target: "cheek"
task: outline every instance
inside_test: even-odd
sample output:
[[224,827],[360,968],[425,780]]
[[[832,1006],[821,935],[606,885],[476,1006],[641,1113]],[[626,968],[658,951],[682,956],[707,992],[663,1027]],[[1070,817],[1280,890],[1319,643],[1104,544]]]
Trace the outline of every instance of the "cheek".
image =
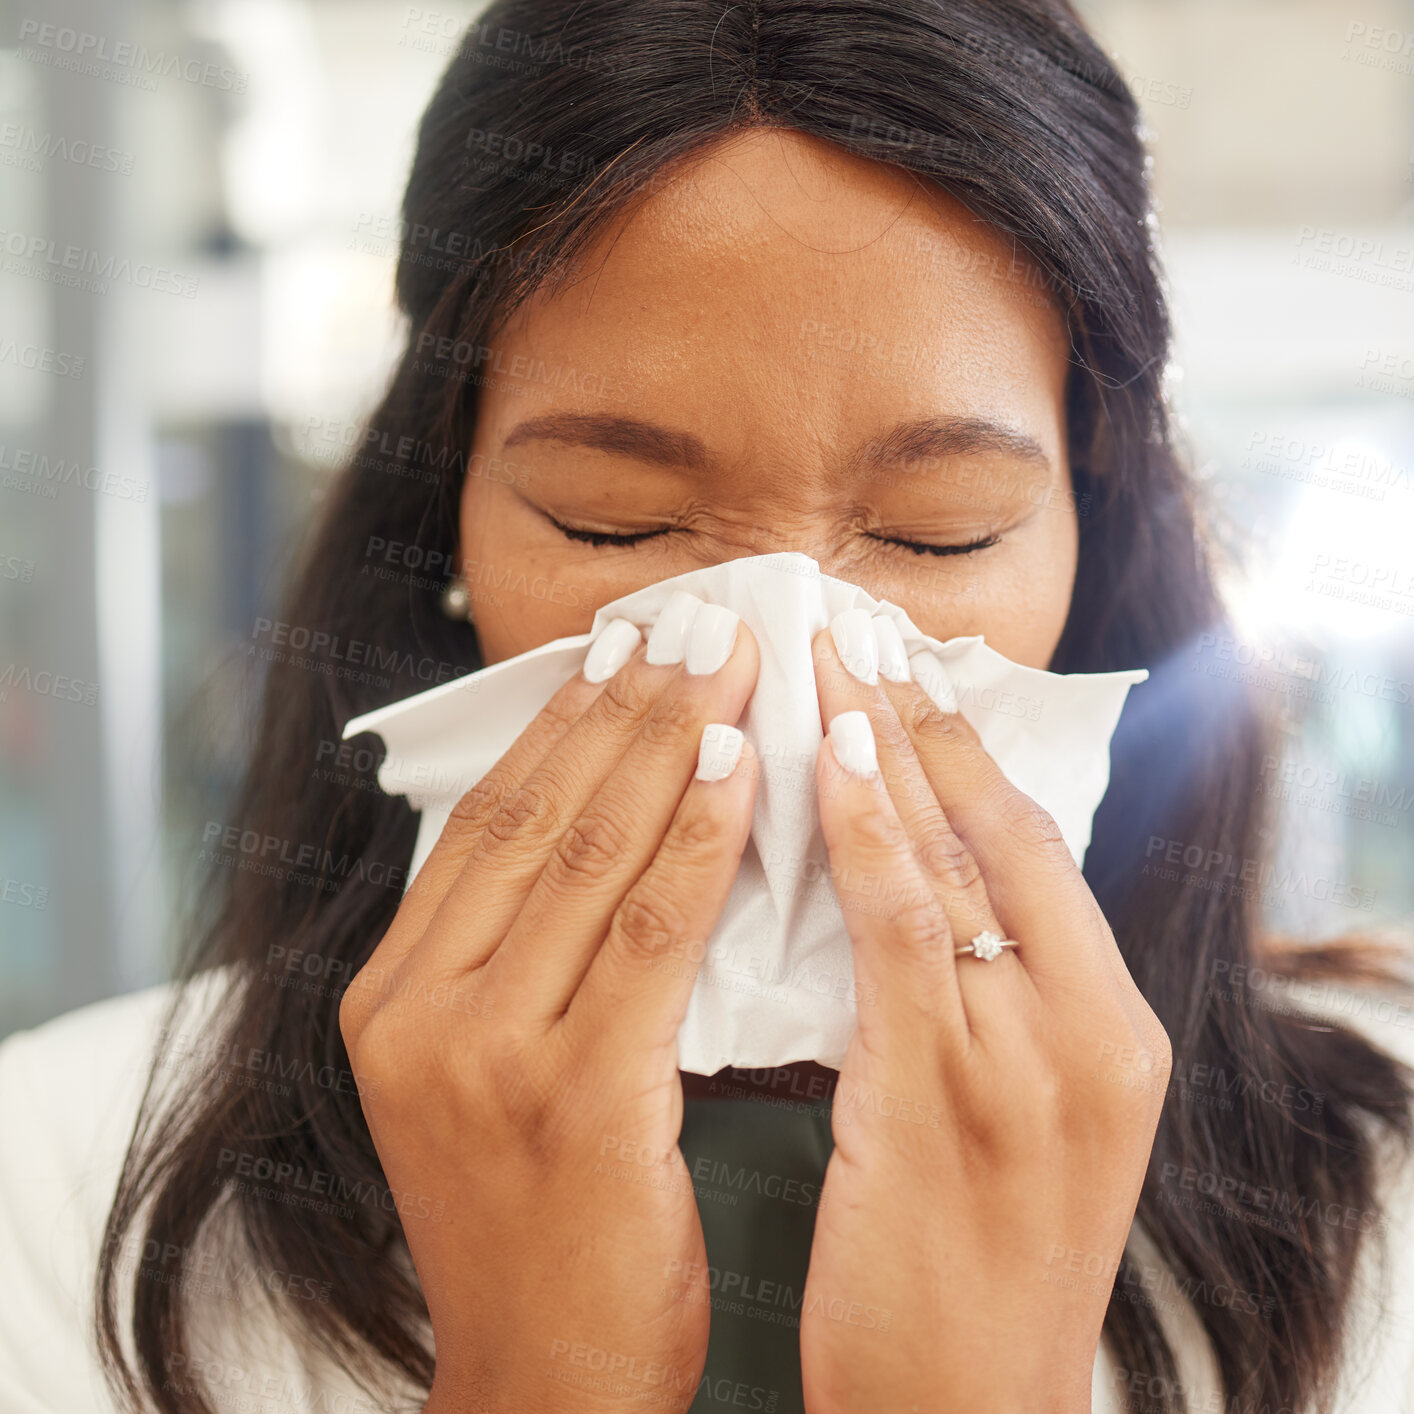
[[592,619],[592,609],[584,609],[586,587],[535,543],[501,499],[469,483],[462,502],[461,529],[462,572],[466,578],[472,613],[484,661],[489,664],[511,657],[559,637],[584,630]]
[[1068,616],[1075,575],[1078,532],[1074,516],[1048,513],[1036,528],[1018,532],[993,549],[971,557],[909,557],[909,561],[871,576],[878,588],[861,578],[857,580],[874,593],[898,603],[924,631],[939,639],[982,634],[990,646],[1016,663],[1045,669],[1050,662]]
[[501,488],[468,480],[462,498],[460,519],[462,570],[467,582],[480,648],[488,666],[559,638],[588,631],[597,608],[677,569],[644,576],[642,568],[635,569],[629,551],[621,555],[579,547],[547,529],[518,499]]

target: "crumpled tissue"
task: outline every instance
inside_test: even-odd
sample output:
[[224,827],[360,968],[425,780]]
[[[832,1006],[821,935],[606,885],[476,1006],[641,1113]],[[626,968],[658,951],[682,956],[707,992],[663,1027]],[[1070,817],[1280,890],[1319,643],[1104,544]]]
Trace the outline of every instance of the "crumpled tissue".
[[1065,675],[1016,664],[986,645],[981,635],[939,641],[921,632],[898,605],[875,599],[858,586],[822,574],[816,561],[801,553],[736,558],[637,590],[599,608],[587,633],[566,637],[355,718],[345,727],[344,738],[375,731],[387,747],[377,780],[385,793],[403,795],[422,814],[408,882],[425,861],[457,800],[488,771],[556,691],[580,669],[589,646],[612,619],[626,617],[647,633],[670,596],[679,589],[734,610],[756,635],[760,650],[759,680],[739,724],[762,760],[751,835],[727,902],[706,947],[682,960],[701,965],[679,1038],[679,1068],[708,1076],[725,1067],[760,1068],[811,1060],[838,1069],[865,998],[857,993],[846,923],[833,888],[816,805],[815,762],[823,734],[812,657],[812,639],[838,612],[859,608],[894,619],[909,654],[930,648],[942,663],[947,682],[919,679],[937,702],[962,712],[1009,780],[1053,814],[1078,865],[1082,861],[1110,772],[1109,744],[1130,687],[1148,677],[1147,669]]

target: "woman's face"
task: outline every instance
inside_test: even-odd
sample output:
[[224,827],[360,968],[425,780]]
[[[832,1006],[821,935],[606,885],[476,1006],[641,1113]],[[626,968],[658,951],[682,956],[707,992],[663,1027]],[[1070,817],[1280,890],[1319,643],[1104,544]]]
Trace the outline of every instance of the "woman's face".
[[555,297],[532,300],[496,336],[481,369],[478,416],[461,509],[461,552],[480,642],[487,664],[588,628],[599,605],[658,580],[737,557],[796,550],[817,559],[823,571],[901,605],[922,630],[940,639],[978,632],[1010,659],[1047,667],[1067,617],[1077,555],[1077,523],[1069,476],[1064,401],[1069,345],[1064,323],[1030,263],[962,206],[900,172],[788,130],[758,129],[735,135],[689,162],[587,251],[577,283]]

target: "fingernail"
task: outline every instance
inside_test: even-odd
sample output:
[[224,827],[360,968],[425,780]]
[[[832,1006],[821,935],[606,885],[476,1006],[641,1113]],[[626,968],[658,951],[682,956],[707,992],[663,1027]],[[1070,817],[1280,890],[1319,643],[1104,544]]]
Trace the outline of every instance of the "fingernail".
[[851,609],[836,615],[830,625],[832,637],[837,651],[844,665],[853,676],[867,684],[876,684],[878,680],[878,648],[870,622],[872,617],[866,609]]
[[718,605],[704,603],[693,618],[687,644],[685,664],[686,672],[693,675],[703,675],[715,673],[726,663],[733,649],[740,619],[734,611]]
[[878,765],[875,739],[867,713],[858,709],[841,713],[832,718],[828,726],[828,734],[834,754],[842,767],[855,776],[867,777],[877,773]]
[[700,743],[696,779],[706,781],[719,781],[731,775],[741,756],[744,738],[741,730],[731,725],[712,723],[704,728]]
[[908,660],[914,674],[915,679],[940,710],[952,714],[958,710],[955,691],[940,660],[932,651],[924,649],[913,654]]
[[689,629],[697,610],[702,607],[702,601],[685,590],[673,591],[647,638],[646,661],[654,665],[677,664],[683,662]]
[[625,618],[615,618],[609,622],[590,646],[582,669],[584,677],[592,683],[602,682],[613,676],[629,659],[643,638],[637,626]]
[[900,631],[892,618],[882,615],[870,618],[877,649],[878,673],[891,682],[910,682],[908,657]]

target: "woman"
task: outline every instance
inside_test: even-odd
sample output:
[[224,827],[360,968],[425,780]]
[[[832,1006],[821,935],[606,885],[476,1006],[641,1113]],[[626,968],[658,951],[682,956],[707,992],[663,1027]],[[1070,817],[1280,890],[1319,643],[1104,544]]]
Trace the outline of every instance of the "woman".
[[[1321,1408],[1350,1387],[1358,1356],[1344,1334],[1382,1230],[1408,1194],[1385,1185],[1410,1138],[1410,1075],[1382,1046],[1408,1045],[1406,1026],[1376,1037],[1278,1004],[1254,981],[1305,969],[1392,987],[1368,952],[1323,948],[1297,958],[1259,935],[1249,862],[1261,864],[1259,778],[1269,734],[1260,707],[1203,656],[1226,635],[1161,389],[1167,327],[1129,92],[1069,9],[1057,0],[534,0],[497,4],[469,32],[426,111],[406,196],[397,290],[410,321],[408,350],[324,514],[281,619],[324,648],[310,657],[271,649],[263,719],[243,793],[214,833],[214,911],[187,970],[102,1237],[97,1308],[102,1357],[131,1409],[358,1407],[333,1402],[340,1369],[377,1393],[366,1406],[462,1410],[806,1408],[814,1414],[855,1410]],[[750,1076],[683,1084],[673,1043],[692,979],[661,962],[654,939],[706,937],[720,909],[747,833],[754,759],[732,733],[758,665],[750,631],[722,617],[607,643],[461,805],[413,887],[401,896],[416,818],[337,746],[343,723],[426,684],[416,664],[488,664],[585,628],[598,604],[693,567],[774,550],[804,550],[827,572],[892,600],[936,638],[977,632],[1012,659],[1062,672],[1148,667],[1115,743],[1113,778],[1082,877],[1046,816],[1002,777],[959,717],[933,710],[908,673],[852,670],[869,646],[824,633],[818,641],[821,812],[859,975],[877,1001],[836,1078],[777,1071],[755,1089],[834,1102],[792,1113],[752,1097]],[[725,1154],[808,1195],[752,1217],[693,1191]],[[312,847],[314,881],[218,847],[227,835]],[[37,1077],[74,1029],[9,1044],[8,1095]],[[391,546],[415,546],[456,571],[447,596],[389,568]],[[164,996],[122,1014],[130,1052],[149,1034]],[[1379,1378],[1409,1379],[1407,1332],[1383,1346]],[[889,1093],[928,1123],[886,1118],[850,1098]],[[996,959],[957,955],[981,931],[1014,940]],[[907,903],[870,907],[860,880],[882,876]],[[354,670],[341,644],[372,645],[385,679]],[[256,1272],[256,1305],[216,1298]]]

